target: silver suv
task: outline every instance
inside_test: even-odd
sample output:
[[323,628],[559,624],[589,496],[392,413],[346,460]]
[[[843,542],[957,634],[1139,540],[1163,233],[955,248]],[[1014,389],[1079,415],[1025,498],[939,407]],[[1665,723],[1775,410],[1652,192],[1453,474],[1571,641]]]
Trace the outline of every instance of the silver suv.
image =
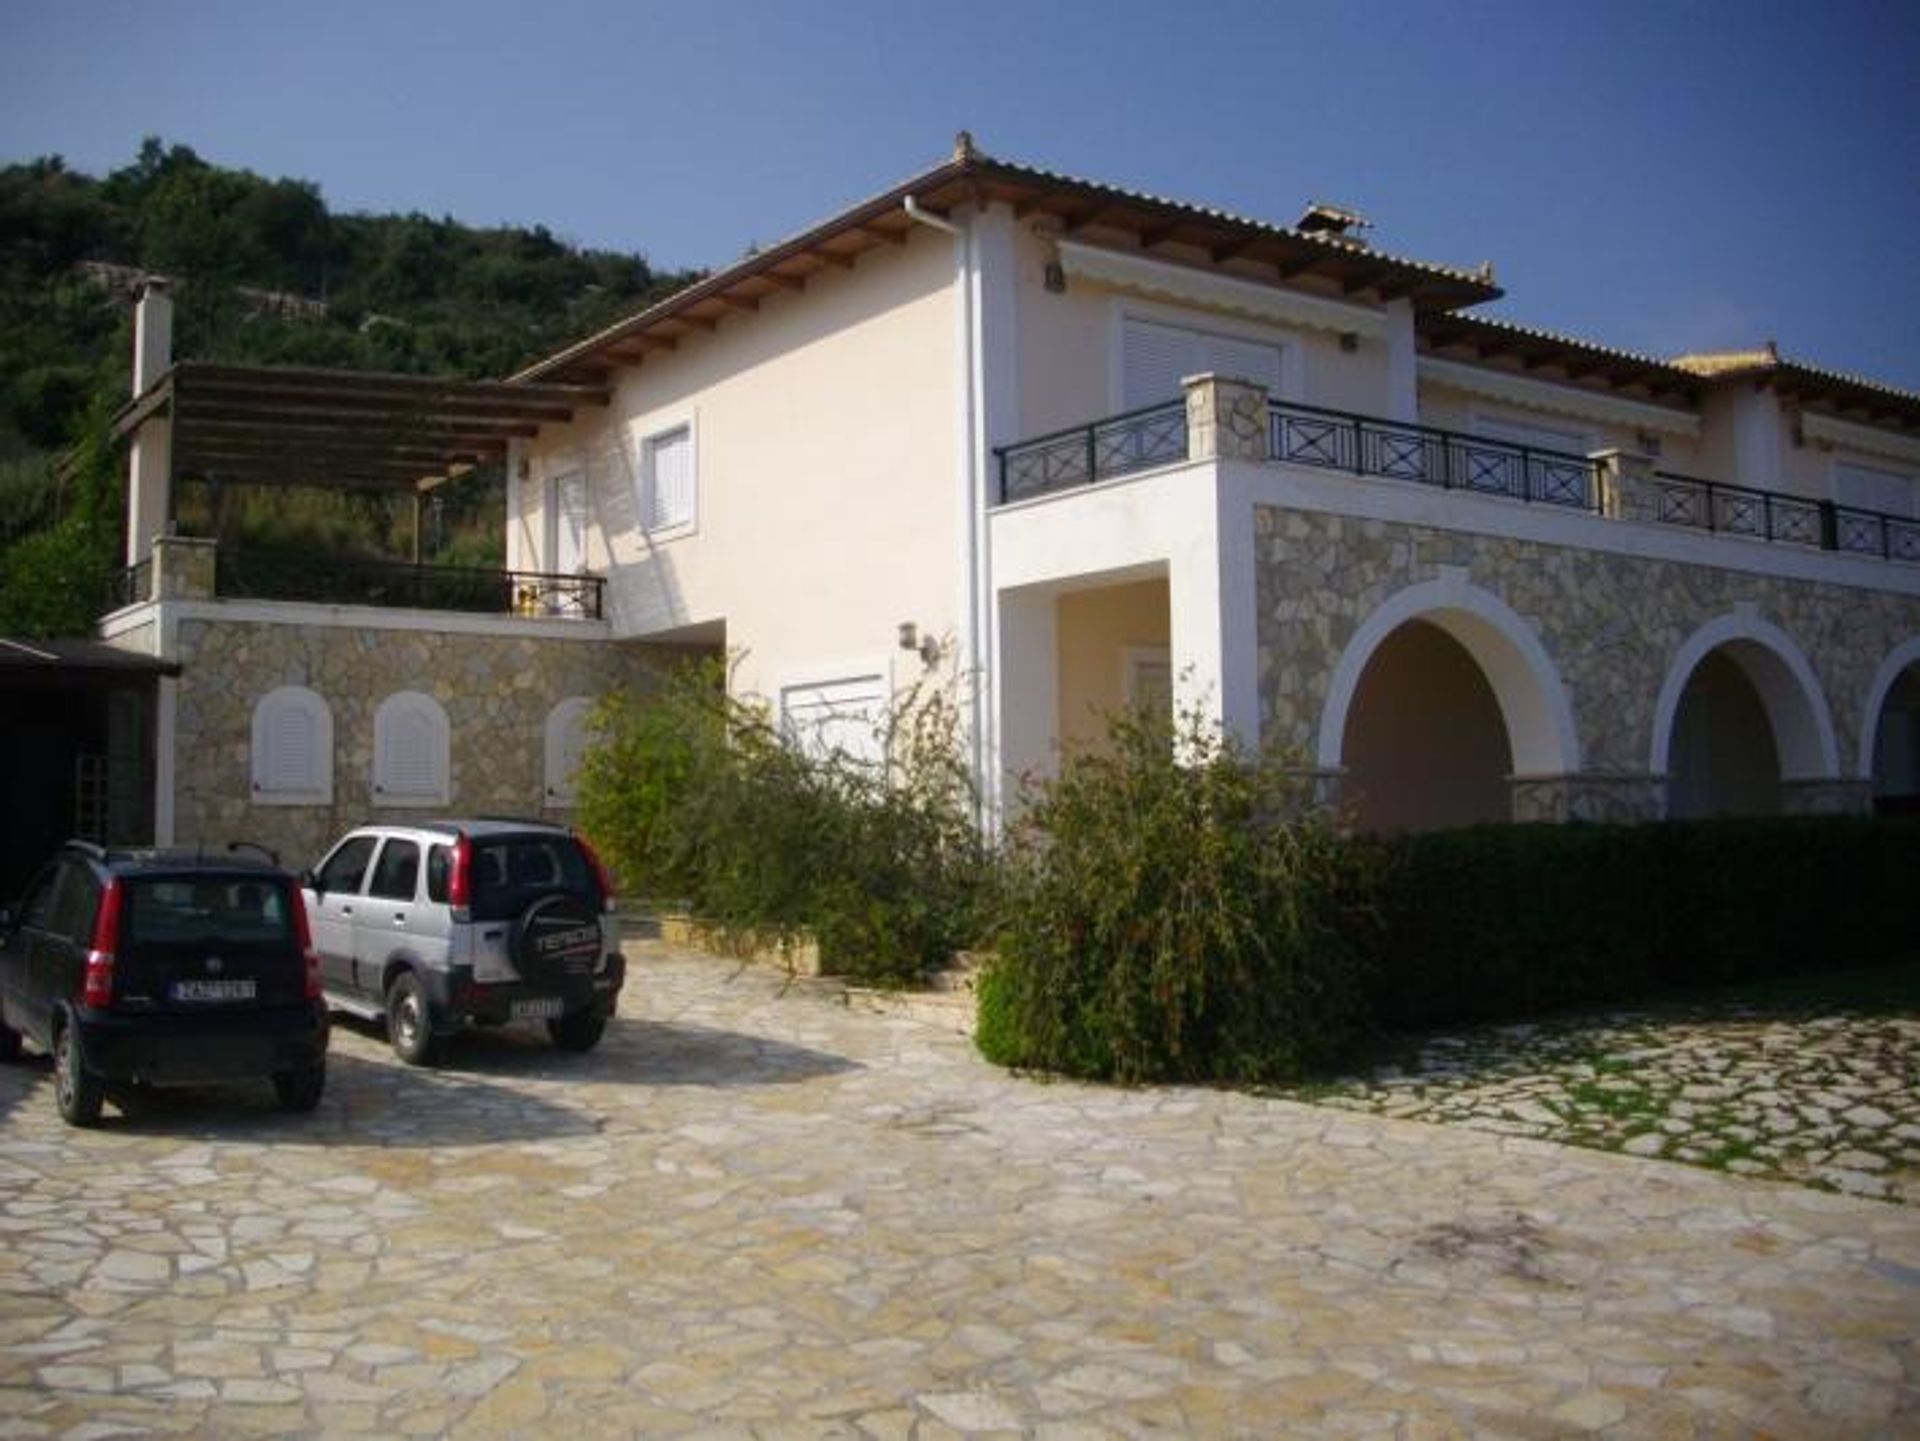
[[326,1001],[335,1010],[386,1022],[395,1054],[410,1064],[432,1064],[462,1025],[542,1021],[556,1047],[584,1052],[599,1042],[625,979],[607,874],[587,842],[563,828],[539,822],[476,819],[363,826],[349,833],[301,880]]

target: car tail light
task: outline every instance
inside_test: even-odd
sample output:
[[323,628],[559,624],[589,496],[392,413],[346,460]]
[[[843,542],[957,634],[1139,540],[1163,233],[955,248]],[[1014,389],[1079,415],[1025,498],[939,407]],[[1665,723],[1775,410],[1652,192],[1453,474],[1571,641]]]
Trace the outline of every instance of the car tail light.
[[81,1001],[86,1007],[103,1008],[110,1006],[112,1001],[115,959],[118,944],[123,890],[121,880],[111,877],[106,883],[95,920],[91,946],[87,954],[83,976]]
[[447,881],[447,899],[449,906],[462,911],[470,905],[472,864],[472,845],[470,839],[464,835],[457,838],[453,846]]
[[603,911],[610,914],[616,910],[614,885],[610,873],[590,843],[582,837],[576,836],[575,841],[595,875],[601,894]]
[[296,887],[289,887],[287,892],[290,901],[297,945],[302,955],[304,971],[304,997],[310,1000],[319,1000],[322,994],[322,972],[320,959],[313,944],[310,925],[301,891]]

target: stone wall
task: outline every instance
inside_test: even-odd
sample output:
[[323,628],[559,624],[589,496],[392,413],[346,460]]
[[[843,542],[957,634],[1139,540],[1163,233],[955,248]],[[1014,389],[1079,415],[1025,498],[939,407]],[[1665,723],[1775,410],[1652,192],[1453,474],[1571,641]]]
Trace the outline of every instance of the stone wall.
[[1440,579],[1443,567],[1464,569],[1468,583],[1495,596],[1531,626],[1568,690],[1583,762],[1580,776],[1519,781],[1514,795],[1517,818],[1623,818],[1661,813],[1664,778],[1649,771],[1656,702],[1679,649],[1703,624],[1742,608],[1789,635],[1809,659],[1825,697],[1838,745],[1841,779],[1785,798],[1790,809],[1859,809],[1869,791],[1855,780],[1862,713],[1876,670],[1894,647],[1920,634],[1920,597],[1398,523],[1263,506],[1254,511],[1262,735],[1305,758],[1313,758],[1332,674],[1354,633],[1378,606],[1409,586]]
[[[563,699],[647,686],[672,652],[596,638],[580,639],[337,625],[182,619],[174,655],[182,664],[175,706],[175,840],[181,844],[222,845],[243,838],[271,846],[293,869],[313,863],[340,832],[371,820],[421,818],[434,814],[504,814],[567,820],[567,812],[545,807],[545,725],[551,709]],[[252,715],[259,698],[286,684],[308,687],[329,703],[334,731],[332,802],[324,805],[255,805],[250,802]],[[450,803],[440,812],[374,806],[372,777],[375,710],[386,697],[407,689],[432,695],[446,711],[450,733]]]

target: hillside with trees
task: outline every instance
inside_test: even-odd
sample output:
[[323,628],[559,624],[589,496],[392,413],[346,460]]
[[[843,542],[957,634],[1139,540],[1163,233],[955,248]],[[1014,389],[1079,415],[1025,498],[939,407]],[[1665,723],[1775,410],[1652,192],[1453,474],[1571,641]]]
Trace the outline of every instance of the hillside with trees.
[[[132,163],[99,179],[74,171],[56,156],[0,168],[0,634],[83,628],[91,619],[59,596],[94,594],[118,559],[119,481],[103,429],[129,392],[133,289],[149,273],[174,281],[176,354],[200,360],[497,377],[638,309],[698,277],[655,271],[641,255],[583,249],[556,238],[544,226],[475,228],[444,217],[333,212],[310,181],[265,177],[212,164],[185,146],[148,138]],[[217,517],[189,490],[179,497],[183,526],[258,545],[314,545],[372,555],[397,553],[405,525],[388,498],[316,492],[229,498]],[[501,530],[501,477],[480,472],[446,488],[434,535],[436,558],[455,562],[496,560]]]

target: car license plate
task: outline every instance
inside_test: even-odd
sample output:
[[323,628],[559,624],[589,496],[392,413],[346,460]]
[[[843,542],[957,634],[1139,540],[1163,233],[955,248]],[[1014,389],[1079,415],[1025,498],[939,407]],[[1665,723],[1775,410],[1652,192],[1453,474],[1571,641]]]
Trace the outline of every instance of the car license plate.
[[559,997],[516,1000],[511,1003],[511,1017],[517,1020],[556,1019],[564,1015],[564,1001]]
[[176,981],[171,991],[175,1000],[213,1002],[251,1000],[256,997],[256,982],[253,978],[207,980],[193,979]]

